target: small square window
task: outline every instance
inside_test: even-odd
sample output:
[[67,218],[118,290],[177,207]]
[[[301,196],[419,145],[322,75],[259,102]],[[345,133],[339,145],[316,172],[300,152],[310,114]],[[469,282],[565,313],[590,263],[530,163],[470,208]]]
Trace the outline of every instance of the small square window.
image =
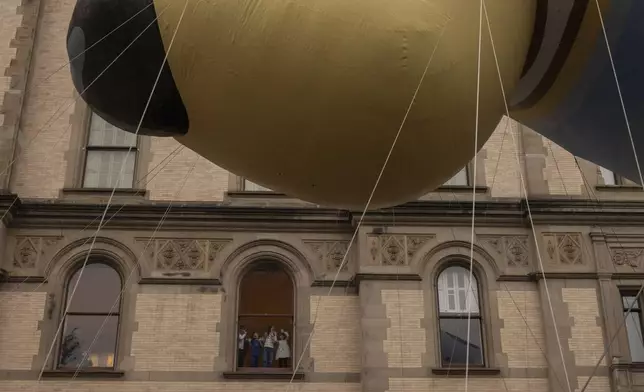
[[86,188],[134,188],[134,181],[137,152],[137,137],[133,134],[122,130],[110,124],[93,112],[91,119],[87,141],[85,167],[82,186]]

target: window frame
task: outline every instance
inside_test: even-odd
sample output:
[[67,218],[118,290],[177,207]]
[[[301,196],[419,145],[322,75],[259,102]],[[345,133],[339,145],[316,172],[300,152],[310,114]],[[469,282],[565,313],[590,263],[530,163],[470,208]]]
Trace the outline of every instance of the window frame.
[[[468,163],[456,173],[451,177],[443,184],[440,186],[444,188],[463,187],[473,187],[472,183],[473,183],[471,176],[470,163]],[[465,173],[465,184],[448,184],[446,183],[450,181],[460,173],[462,172],[463,170]]]
[[95,367],[61,366],[60,361],[60,357],[63,344],[66,320],[68,316],[100,316],[107,317],[110,313],[100,312],[64,312],[67,309],[70,292],[73,288],[71,287],[72,279],[83,267],[83,262],[76,262],[67,272],[64,277],[62,286],[60,315],[58,319],[58,323],[62,323],[60,336],[57,339],[57,346],[54,358],[53,359],[53,370],[66,372],[70,371],[87,372],[100,371],[117,372],[120,364],[121,343],[121,327],[124,314],[124,301],[126,281],[119,266],[107,259],[100,258],[96,259],[89,259],[84,268],[94,264],[101,264],[111,269],[118,275],[120,284],[119,296],[118,312],[112,313],[111,317],[117,316],[116,333],[114,340],[113,367]]
[[[298,357],[296,357],[297,343],[298,298],[296,278],[288,266],[283,261],[274,259],[270,257],[260,257],[251,262],[241,271],[236,282],[236,297],[234,303],[234,322],[232,323],[234,327],[231,339],[232,343],[232,365],[233,373],[242,373],[247,372],[263,374],[274,374],[276,370],[282,369],[290,374],[294,370]],[[282,270],[289,278],[291,282],[292,288],[291,292],[293,301],[292,306],[291,323],[292,329],[289,333],[290,356],[289,366],[285,368],[266,368],[259,366],[255,368],[251,367],[238,367],[238,340],[237,340],[240,324],[240,316],[253,316],[249,314],[241,314],[240,309],[242,294],[242,283],[247,275],[260,263],[271,262],[279,266]],[[273,316],[289,316],[282,314],[276,314]],[[274,358],[273,364],[277,364],[277,359]],[[247,353],[247,357],[251,354]]]
[[78,188],[91,190],[94,189],[112,189],[113,187],[106,188],[104,187],[86,187],[85,185],[88,157],[91,151],[121,151],[125,152],[129,151],[134,154],[133,173],[132,184],[128,187],[117,187],[116,190],[128,190],[137,189],[136,184],[138,180],[138,175],[139,157],[141,150],[141,135],[136,135],[135,143],[132,147],[128,146],[90,146],[89,143],[93,117],[98,115],[88,108],[87,113],[87,117],[83,126],[84,130],[82,149],[82,155]]
[[[625,185],[624,183],[624,179],[613,171],[598,165],[597,164],[597,169],[598,177],[601,178],[602,182],[599,186],[608,187],[617,187]],[[613,177],[613,180],[614,184],[607,184],[604,177],[602,170],[604,170],[608,172],[610,172]]]
[[[248,179],[243,177],[241,177],[241,184],[242,190],[243,192],[256,193],[276,193],[276,192],[272,190],[255,183]],[[266,189],[261,190],[248,190],[247,187],[247,182],[250,182],[255,185]]]
[[[639,337],[643,340],[642,346],[644,349],[644,302],[642,295],[636,296],[639,290],[629,289],[621,289],[619,292],[619,298],[622,310],[620,314],[624,317],[629,308],[629,307],[624,306],[624,297],[634,297],[638,307],[633,307],[630,314],[637,313],[640,323],[639,328]],[[624,332],[626,336],[626,342],[628,347],[628,351],[631,363],[644,363],[644,359],[637,361],[633,360],[631,343],[628,332],[628,325],[625,321],[624,326]]]
[[[469,276],[469,264],[461,260],[452,260],[446,262],[437,270],[434,281],[433,294],[435,296],[436,334],[437,337],[435,350],[438,356],[438,367],[444,369],[450,368],[452,369],[465,368],[466,363],[444,363],[443,358],[441,338],[442,329],[441,326],[441,320],[446,319],[460,319],[468,313],[445,313],[441,312],[439,285],[439,281],[443,273],[451,267],[458,267],[464,269]],[[472,265],[472,278],[475,284],[476,292],[476,299],[478,307],[478,314],[470,313],[470,319],[479,319],[479,331],[481,343],[481,352],[482,364],[468,364],[467,367],[475,369],[483,369],[491,367],[491,361],[488,357],[487,332],[487,314],[485,310],[483,295],[481,291],[482,287],[480,276],[476,266]]]

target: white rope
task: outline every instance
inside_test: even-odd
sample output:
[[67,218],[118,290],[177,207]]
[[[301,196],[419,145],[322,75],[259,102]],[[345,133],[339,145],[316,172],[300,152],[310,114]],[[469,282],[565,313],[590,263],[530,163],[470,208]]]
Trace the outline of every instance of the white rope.
[[[379,174],[355,229],[346,251],[338,268],[328,292],[325,297],[329,297],[341,271],[345,264],[349,253],[358,233],[371,202],[397,142],[422,84],[440,42],[443,34],[447,25],[443,27],[432,52],[428,60],[422,75],[416,88],[411,100],[384,162]],[[319,298],[317,304],[311,332],[293,371],[291,378],[287,386],[286,392],[288,392],[306,352],[311,342],[315,331],[315,327],[319,313],[319,306],[323,298]]]
[[[473,265],[475,234],[476,190],[475,180],[472,189],[472,208],[471,231],[470,253],[469,276],[468,289],[466,293],[466,305],[468,318],[467,323],[466,355],[465,372],[465,392],[468,392],[469,372],[470,340],[471,328],[471,305],[469,301],[472,291]],[[474,144],[474,149],[473,178],[476,179],[478,151],[479,118],[480,102],[481,59],[482,41],[483,5],[483,0],[480,0],[479,19],[478,49],[477,66],[476,108]]]
[[[99,227],[93,239],[82,266],[77,280],[73,289],[69,297],[68,303],[63,314],[66,315],[72,302],[73,297],[78,286],[96,241],[98,233],[102,227],[104,220],[112,201],[114,194],[124,172],[125,164],[127,158],[131,152],[133,146],[130,146],[124,160],[122,161],[118,179],[115,183],[99,223]],[[150,93],[134,135],[137,136],[148,108],[151,101],[171,49],[178,30],[182,21],[189,1],[187,0],[185,4],[178,23],[171,40],[160,68],[157,77]],[[45,368],[50,357],[57,338],[62,328],[65,318],[66,317],[62,317],[49,349],[38,377],[38,386]],[[97,77],[92,83],[96,81],[107,69],[144,33],[142,32],[121,52],[113,62],[109,64],[107,68],[102,72]],[[147,28],[156,22],[156,18]],[[91,86],[90,84],[85,90]]]
[[[529,199],[524,177],[515,137],[513,132],[511,132],[513,146],[517,163],[519,170],[520,179],[522,190],[525,196],[526,203],[531,229],[535,243],[536,254],[543,274],[544,285],[557,342],[567,383],[569,392],[573,392],[571,386],[565,359],[554,312],[551,298],[544,267],[540,251],[535,227],[529,203]],[[507,117],[510,119],[510,113],[499,64],[487,11],[484,0],[482,0],[494,57],[505,107]]]

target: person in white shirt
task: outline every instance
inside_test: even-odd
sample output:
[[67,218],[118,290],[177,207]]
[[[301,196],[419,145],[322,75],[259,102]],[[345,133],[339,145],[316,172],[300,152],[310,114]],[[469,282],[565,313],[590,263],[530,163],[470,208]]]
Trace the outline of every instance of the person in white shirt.
[[240,326],[238,334],[238,345],[237,368],[244,367],[246,351],[246,343],[247,332],[244,326]]
[[278,337],[276,354],[276,358],[278,361],[278,365],[280,368],[284,368],[288,367],[288,361],[291,355],[290,348],[288,341],[289,336],[288,332],[287,332],[282,329]]
[[274,351],[274,347],[277,340],[277,334],[275,330],[274,326],[270,326],[265,334],[264,339],[264,352],[263,363],[264,367],[273,367]]

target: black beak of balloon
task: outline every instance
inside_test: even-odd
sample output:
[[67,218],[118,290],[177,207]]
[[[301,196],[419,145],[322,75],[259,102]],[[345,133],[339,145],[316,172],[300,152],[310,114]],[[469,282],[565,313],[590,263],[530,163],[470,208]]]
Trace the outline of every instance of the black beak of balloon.
[[[189,126],[188,116],[168,63],[164,62],[165,50],[157,22],[157,14],[152,0],[78,0],[71,19],[67,37],[67,47],[72,79],[76,90],[92,111],[110,123],[128,132],[144,135],[155,136],[181,136],[187,133]],[[146,105],[148,105],[145,115],[142,119]]]

